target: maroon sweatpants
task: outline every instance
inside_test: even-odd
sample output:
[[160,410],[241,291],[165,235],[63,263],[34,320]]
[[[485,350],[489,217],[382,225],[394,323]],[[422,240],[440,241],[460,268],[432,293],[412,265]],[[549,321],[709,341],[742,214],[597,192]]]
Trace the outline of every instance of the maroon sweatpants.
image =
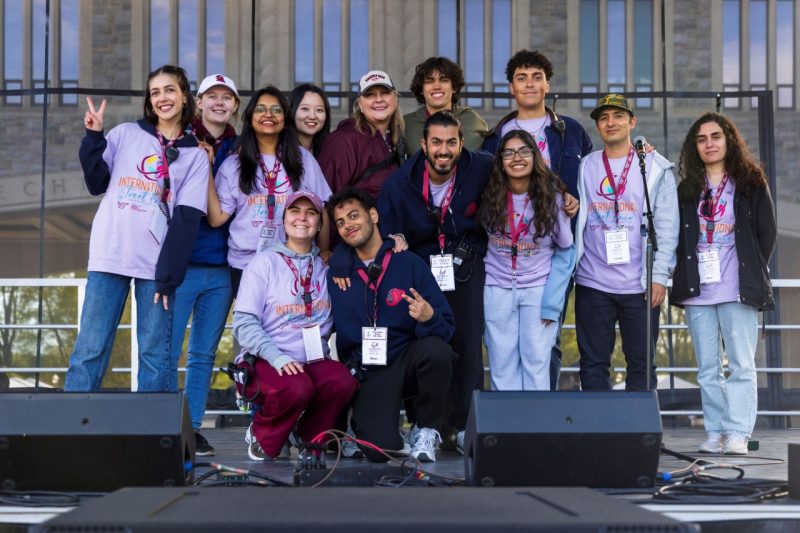
[[[255,409],[252,427],[254,435],[267,455],[276,458],[296,423],[299,435],[304,440],[309,441],[321,432],[335,427],[339,413],[348,404],[359,387],[358,382],[340,362],[327,359],[303,365],[304,372],[294,375],[280,374],[265,360],[256,358],[254,371],[255,377],[246,387],[245,396],[252,399]],[[241,362],[239,366],[250,366]]]

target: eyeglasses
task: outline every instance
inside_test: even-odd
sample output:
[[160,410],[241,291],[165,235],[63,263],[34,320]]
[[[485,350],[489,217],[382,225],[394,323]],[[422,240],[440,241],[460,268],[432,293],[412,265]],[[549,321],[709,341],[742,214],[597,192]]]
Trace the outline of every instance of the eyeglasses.
[[283,109],[280,105],[267,106],[260,104],[255,106],[254,110],[254,114],[259,115],[264,114],[268,111],[274,116],[279,116],[283,115]]
[[526,158],[531,157],[533,153],[533,149],[527,146],[523,146],[517,150],[509,149],[504,150],[500,152],[502,159],[507,160],[512,160],[517,154],[521,158]]

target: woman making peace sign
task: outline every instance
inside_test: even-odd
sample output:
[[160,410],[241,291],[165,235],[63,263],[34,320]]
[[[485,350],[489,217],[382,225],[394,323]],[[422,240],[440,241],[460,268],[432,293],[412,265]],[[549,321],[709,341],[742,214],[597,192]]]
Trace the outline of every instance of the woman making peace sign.
[[173,66],[163,66],[148,75],[143,119],[115,127],[103,138],[103,126],[106,100],[97,109],[87,97],[89,108],[85,116],[86,136],[82,141],[79,154],[87,188],[92,195],[104,194],[92,225],[86,294],[80,324],[65,383],[66,391],[90,391],[99,389],[109,361],[117,327],[121,318],[131,281],[134,280],[137,305],[137,337],[139,349],[138,391],[167,391],[171,365],[170,346],[171,296],[184,277],[200,219],[207,209],[208,157],[189,133],[195,106],[184,69]]

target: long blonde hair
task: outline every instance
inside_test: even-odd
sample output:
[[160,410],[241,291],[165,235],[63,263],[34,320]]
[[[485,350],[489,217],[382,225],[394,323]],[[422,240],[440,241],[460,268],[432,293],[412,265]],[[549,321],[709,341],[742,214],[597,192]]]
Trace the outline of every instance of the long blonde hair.
[[[393,145],[397,145],[404,134],[404,121],[399,102],[400,96],[399,91],[393,90],[392,91],[396,99],[396,108],[389,122],[388,129],[391,135],[391,140]],[[358,132],[366,134],[366,130],[369,129],[370,134],[374,136],[377,132],[376,128],[367,120],[359,105],[360,97],[355,100],[354,105],[353,114],[355,121],[355,127]]]

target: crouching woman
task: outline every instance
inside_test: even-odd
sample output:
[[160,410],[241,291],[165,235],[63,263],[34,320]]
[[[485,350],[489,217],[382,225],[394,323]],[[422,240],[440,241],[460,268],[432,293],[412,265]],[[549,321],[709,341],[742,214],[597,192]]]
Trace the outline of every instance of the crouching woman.
[[234,310],[234,334],[243,349],[236,364],[249,372],[250,380],[239,391],[255,405],[248,454],[252,460],[271,460],[277,457],[294,427],[302,440],[310,441],[323,432],[334,427],[340,411],[348,404],[358,388],[358,384],[343,364],[329,358],[328,340],[332,330],[331,306],[326,281],[327,268],[319,256],[319,250],[314,241],[321,228],[322,201],[310,191],[300,190],[289,195],[284,213],[286,241],[255,256],[244,271]]

